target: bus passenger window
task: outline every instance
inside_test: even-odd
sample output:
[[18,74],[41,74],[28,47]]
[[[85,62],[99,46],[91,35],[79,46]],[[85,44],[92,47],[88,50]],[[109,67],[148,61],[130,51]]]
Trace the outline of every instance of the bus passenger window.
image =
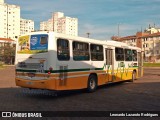
[[137,51],[136,50],[132,50],[133,56],[133,61],[137,61]]
[[87,43],[74,41],[72,44],[73,46],[73,60],[78,61],[88,61],[90,59],[89,54],[89,44]]
[[124,49],[122,48],[115,48],[115,55],[116,61],[124,61]]
[[91,60],[94,61],[103,61],[104,60],[103,51],[103,46],[101,45],[91,44],[90,46],[91,56]]
[[132,61],[132,50],[130,49],[125,49],[125,61]]
[[65,39],[57,39],[57,56],[58,60],[65,61],[70,59],[70,55],[69,46],[69,41]]

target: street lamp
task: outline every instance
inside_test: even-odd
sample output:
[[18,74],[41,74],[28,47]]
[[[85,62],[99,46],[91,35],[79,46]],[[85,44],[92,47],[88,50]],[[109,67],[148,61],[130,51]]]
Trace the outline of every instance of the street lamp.
[[88,39],[90,35],[90,33],[89,32],[87,34],[86,32]]

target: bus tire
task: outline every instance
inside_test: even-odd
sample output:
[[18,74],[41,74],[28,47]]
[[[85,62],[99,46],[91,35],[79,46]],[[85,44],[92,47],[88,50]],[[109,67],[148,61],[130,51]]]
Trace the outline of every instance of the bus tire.
[[87,88],[87,92],[91,92],[90,93],[95,91],[97,87],[97,77],[94,75],[90,75],[88,81]]
[[131,82],[134,82],[136,79],[136,74],[137,76],[136,71],[133,71],[132,73],[132,77]]

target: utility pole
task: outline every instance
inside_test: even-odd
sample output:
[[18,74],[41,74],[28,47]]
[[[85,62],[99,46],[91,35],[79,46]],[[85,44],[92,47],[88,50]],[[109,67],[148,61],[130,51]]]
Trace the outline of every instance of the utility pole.
[[120,24],[118,22],[118,38],[119,36],[119,26]]
[[145,52],[146,48],[145,50],[146,44],[145,40],[146,41],[147,41],[147,37],[145,38],[144,39],[144,60],[146,63],[146,50]]

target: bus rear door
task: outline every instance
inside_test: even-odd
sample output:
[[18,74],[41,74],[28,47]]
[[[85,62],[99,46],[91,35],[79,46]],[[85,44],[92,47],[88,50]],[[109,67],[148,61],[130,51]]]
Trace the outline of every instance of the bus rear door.
[[105,49],[106,57],[106,68],[107,80],[108,82],[112,82],[113,81],[114,69],[114,64],[113,53],[113,49],[107,48]]

